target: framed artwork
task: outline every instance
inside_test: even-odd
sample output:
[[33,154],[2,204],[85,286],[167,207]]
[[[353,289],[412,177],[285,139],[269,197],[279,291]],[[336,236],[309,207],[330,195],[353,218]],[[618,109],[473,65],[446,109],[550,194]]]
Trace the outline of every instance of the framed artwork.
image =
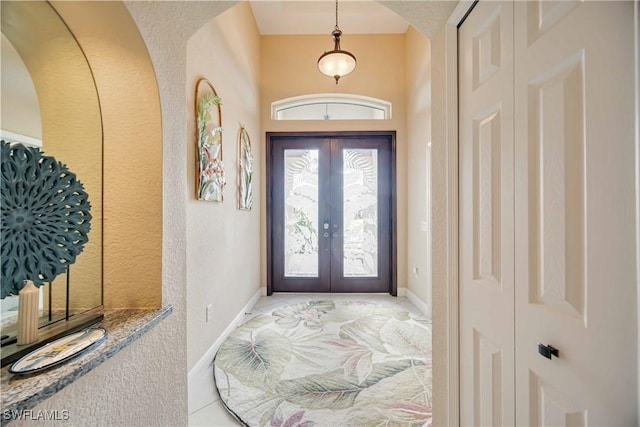
[[203,77],[196,82],[195,99],[197,144],[196,161],[196,196],[198,200],[222,202],[224,189],[226,182],[223,160],[221,99],[211,83]]
[[252,187],[253,165],[253,156],[251,143],[249,135],[245,127],[241,125],[239,133],[238,150],[238,208],[241,210],[249,210],[252,208],[253,200]]

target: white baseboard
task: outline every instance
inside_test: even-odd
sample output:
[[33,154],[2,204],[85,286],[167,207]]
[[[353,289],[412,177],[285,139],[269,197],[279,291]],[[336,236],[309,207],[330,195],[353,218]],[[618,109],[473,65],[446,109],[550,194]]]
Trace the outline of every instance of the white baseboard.
[[240,311],[216,340],[189,372],[188,377],[188,381],[191,382],[201,372],[209,370],[212,365],[215,354],[222,343],[237,326],[242,322],[245,317],[245,313],[250,312],[262,295],[262,288],[259,288],[249,301]]
[[265,286],[260,288],[261,296],[267,296],[267,287]]
[[406,297],[408,289],[405,287],[398,287],[397,290],[397,296],[400,297]]
[[431,317],[431,313],[430,306],[414,294],[411,290],[407,289],[406,292],[408,300],[413,304],[426,316],[430,319]]

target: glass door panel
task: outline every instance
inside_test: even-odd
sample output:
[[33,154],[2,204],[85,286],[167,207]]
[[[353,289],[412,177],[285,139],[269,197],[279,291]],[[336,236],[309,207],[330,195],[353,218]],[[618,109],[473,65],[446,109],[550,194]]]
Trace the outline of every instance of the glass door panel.
[[377,149],[356,149],[350,148],[342,150],[343,154],[343,222],[344,226],[343,247],[343,277],[378,277],[378,176]]
[[318,237],[319,181],[319,149],[284,149],[284,156],[284,231],[284,256],[285,262],[284,277],[318,277],[319,241]]

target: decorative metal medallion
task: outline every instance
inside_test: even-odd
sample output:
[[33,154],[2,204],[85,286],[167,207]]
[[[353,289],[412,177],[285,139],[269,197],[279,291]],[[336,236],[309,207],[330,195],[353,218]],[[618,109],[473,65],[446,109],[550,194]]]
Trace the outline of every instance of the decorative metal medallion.
[[1,298],[17,294],[26,280],[32,280],[37,287],[53,280],[58,275],[66,271],[68,266],[74,263],[88,241],[91,217],[88,196],[82,184],[66,166],[51,156],[44,155],[39,148],[7,143],[3,140],[0,145],[1,201],[0,210],[1,226]]

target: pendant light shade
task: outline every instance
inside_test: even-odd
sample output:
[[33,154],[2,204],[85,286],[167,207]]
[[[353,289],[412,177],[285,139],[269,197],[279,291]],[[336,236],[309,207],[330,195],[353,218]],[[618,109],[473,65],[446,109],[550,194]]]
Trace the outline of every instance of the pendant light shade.
[[355,56],[349,52],[341,49],[340,46],[340,40],[342,33],[338,26],[338,2],[336,1],[336,24],[332,34],[334,42],[334,50],[325,53],[320,56],[317,63],[319,71],[323,74],[334,78],[337,85],[340,78],[353,72],[357,63]]

